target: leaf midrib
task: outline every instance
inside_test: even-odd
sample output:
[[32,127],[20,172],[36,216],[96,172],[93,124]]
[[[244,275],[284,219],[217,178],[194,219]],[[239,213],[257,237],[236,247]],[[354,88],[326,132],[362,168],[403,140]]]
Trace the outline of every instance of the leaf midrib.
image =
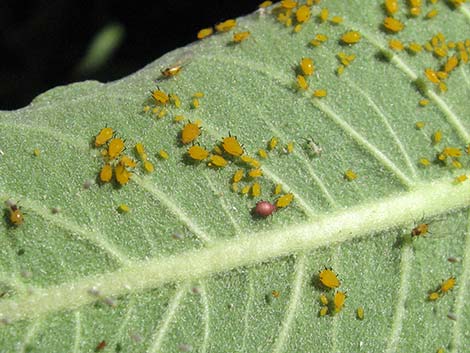
[[0,302],[0,319],[11,321],[35,318],[62,310],[71,310],[96,301],[97,297],[87,293],[95,286],[103,297],[114,297],[131,292],[136,292],[161,286],[167,283],[192,280],[240,267],[252,265],[278,257],[344,242],[390,229],[404,226],[408,229],[424,217],[427,219],[466,207],[470,198],[470,184],[455,185],[449,177],[435,182],[424,183],[407,193],[401,193],[379,201],[372,202],[356,207],[323,215],[314,221],[284,229],[276,229],[260,233],[253,233],[226,241],[215,242],[202,249],[189,251],[176,255],[144,261],[134,261],[116,271],[88,277],[75,282],[66,283],[56,286],[34,290],[32,294],[24,295]]

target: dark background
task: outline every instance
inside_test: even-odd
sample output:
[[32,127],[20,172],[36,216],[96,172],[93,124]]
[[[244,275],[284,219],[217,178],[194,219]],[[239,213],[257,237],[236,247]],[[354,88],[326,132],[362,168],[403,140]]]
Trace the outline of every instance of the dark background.
[[[74,0],[0,0],[0,110],[10,110],[25,106],[37,95],[56,86],[87,79],[94,79],[104,82],[115,80],[132,73],[169,51],[195,41],[197,32],[220,21],[250,13],[257,9],[262,0],[178,1],[179,0],[129,1],[118,2],[109,0],[82,1]],[[117,23],[123,26],[125,33],[120,44],[106,63],[94,72],[78,73],[77,67],[97,33],[111,23]]]

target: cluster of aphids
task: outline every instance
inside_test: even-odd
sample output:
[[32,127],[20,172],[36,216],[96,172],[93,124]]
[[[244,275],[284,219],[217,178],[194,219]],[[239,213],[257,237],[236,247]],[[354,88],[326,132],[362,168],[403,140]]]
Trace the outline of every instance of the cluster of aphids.
[[128,156],[123,154],[125,147],[125,142],[121,137],[116,137],[113,129],[109,127],[105,127],[95,136],[94,146],[97,148],[101,148],[101,155],[103,158],[104,164],[99,173],[99,181],[102,183],[107,183],[112,181],[114,176],[114,181],[121,186],[128,183],[132,175],[131,169],[135,168],[137,164],[135,160]]
[[[319,284],[325,289],[329,291],[333,289],[336,291],[331,295],[323,293],[320,294],[320,302],[322,306],[319,312],[319,316],[324,316],[329,313],[333,315],[339,313],[343,308],[347,297],[346,292],[337,290],[341,283],[336,273],[330,268],[325,268],[320,271],[318,276]],[[358,312],[359,319],[363,318],[363,309],[359,307]],[[362,314],[359,315],[360,311]]]

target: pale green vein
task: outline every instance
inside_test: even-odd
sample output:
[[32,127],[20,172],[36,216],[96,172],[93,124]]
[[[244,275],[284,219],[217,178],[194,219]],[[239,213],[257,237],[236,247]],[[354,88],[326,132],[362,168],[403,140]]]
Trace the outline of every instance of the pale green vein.
[[466,71],[464,66],[460,66],[460,70],[462,73],[463,78],[464,76],[465,83],[468,85],[466,86],[470,86],[470,80],[468,75]]
[[[411,191],[398,193],[382,199],[343,210],[326,213],[309,222],[266,230],[258,233],[248,233],[238,239],[226,239],[212,243],[210,247],[186,251],[182,253],[145,261],[136,261],[127,266],[115,271],[79,279],[73,282],[39,289],[30,295],[0,301],[0,319],[11,321],[37,317],[61,310],[70,310],[94,302],[96,298],[85,294],[90,288],[97,286],[103,296],[115,297],[121,294],[133,293],[161,286],[167,283],[189,280],[193,281],[213,274],[267,261],[278,257],[341,243],[401,226],[408,226],[418,219],[429,218],[467,207],[470,203],[470,183],[455,185],[451,177],[418,185]],[[470,170],[462,170],[467,175]]]
[[469,21],[470,19],[470,10],[463,4],[462,4],[459,9],[467,18]]
[[[427,89],[426,94],[430,100],[432,100],[443,113],[449,123],[466,144],[470,139],[470,136],[463,125],[460,118],[456,115],[442,98],[430,89]],[[398,68],[408,76],[413,81],[417,80],[418,76],[405,61],[396,54],[392,55],[391,62]],[[369,42],[380,50],[389,52],[389,50],[384,46],[380,42],[374,35],[364,29],[361,29],[361,33]],[[361,27],[349,22],[347,25],[357,28]],[[345,26],[346,23],[342,22]]]
[[152,343],[153,342],[147,351],[147,353],[153,353],[160,352],[161,346],[163,342],[164,337],[168,330],[172,320],[175,316],[181,300],[186,292],[187,290],[187,285],[181,285],[177,290],[177,291],[170,302],[162,320],[155,333],[152,339]]
[[[104,234],[88,229],[73,222],[60,214],[52,214],[49,209],[42,206],[39,202],[16,195],[12,199],[20,199],[22,205],[27,211],[32,212],[40,216],[51,224],[53,224],[69,232],[73,235],[79,235],[104,251],[108,253],[121,263],[128,266],[131,262],[126,255],[109,242]],[[5,195],[1,195],[2,198],[5,198]]]
[[402,249],[402,255],[400,269],[401,278],[394,316],[391,330],[390,337],[387,341],[388,341],[386,353],[392,353],[397,351],[400,339],[400,335],[402,330],[403,321],[405,314],[405,304],[410,284],[411,265],[413,257],[413,253],[411,245],[405,244]]
[[195,234],[200,240],[206,242],[206,243],[211,241],[210,237],[199,227],[194,220],[193,220],[176,204],[164,193],[157,188],[148,178],[139,177],[138,175],[133,176],[133,180],[140,186],[151,193],[153,195],[161,202],[183,223],[187,226],[189,230]]
[[464,304],[468,304],[468,287],[470,280],[470,211],[468,211],[467,227],[465,235],[465,245],[463,253],[463,271],[458,281],[458,289],[455,307],[455,312],[457,319],[453,329],[452,346],[451,352],[455,353],[464,351],[466,345],[462,345],[461,338],[463,326],[462,328]]
[[235,231],[235,236],[240,236],[242,233],[241,229],[236,221],[233,216],[233,211],[229,209],[229,208],[222,195],[221,196],[222,192],[217,190],[216,186],[215,186],[207,172],[203,172],[203,174],[206,180],[208,185],[212,191],[214,195],[218,200],[226,216],[230,221]]
[[209,342],[210,334],[210,313],[209,302],[207,293],[204,282],[200,282],[200,294],[203,307],[203,313],[202,320],[204,324],[204,335],[202,344],[200,352],[205,353],[207,350]]
[[278,335],[272,351],[273,353],[277,353],[284,352],[284,347],[289,337],[289,333],[292,329],[292,327],[295,323],[295,316],[301,300],[301,296],[303,285],[305,273],[306,265],[306,254],[301,254],[297,259],[294,273],[295,273],[293,282],[291,286],[292,288],[290,295],[289,302],[282,324],[280,331]]
[[75,331],[74,336],[73,353],[78,353],[80,352],[81,334],[81,316],[80,311],[77,310],[74,314],[75,320]]
[[247,273],[247,279],[248,289],[247,296],[248,294],[248,299],[246,303],[243,321],[244,327],[244,328],[241,347],[242,347],[242,351],[246,351],[246,341],[249,330],[250,331],[249,327],[250,321],[250,315],[252,312],[252,302],[253,304],[255,294],[253,281],[251,277],[251,271]]
[[417,172],[413,162],[411,161],[410,157],[402,143],[397,134],[390,124],[389,120],[385,114],[380,108],[366,92],[358,87],[352,80],[345,79],[346,82],[356,90],[367,100],[370,105],[380,118],[392,137],[401,154],[405,161],[407,166],[413,177],[415,180],[417,177]]
[[342,129],[346,132],[361,146],[379,162],[396,176],[405,187],[410,188],[413,186],[414,182],[410,179],[389,159],[376,147],[369,142],[351,126],[338,115],[325,103],[317,99],[312,102],[316,107],[322,111],[336,123]]

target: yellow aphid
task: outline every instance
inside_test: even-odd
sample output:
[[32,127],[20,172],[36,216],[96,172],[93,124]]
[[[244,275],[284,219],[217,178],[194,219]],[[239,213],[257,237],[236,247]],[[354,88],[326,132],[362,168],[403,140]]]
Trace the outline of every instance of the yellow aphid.
[[223,22],[219,23],[215,25],[215,28],[217,32],[226,32],[230,30],[236,26],[236,24],[237,24],[235,19],[230,19]]
[[316,47],[320,45],[321,43],[321,42],[315,39],[313,39],[309,42],[312,46]]
[[222,156],[216,155],[212,155],[210,158],[209,166],[221,167],[225,167],[228,163]]
[[108,153],[107,149],[103,149],[100,151],[100,155],[104,158],[106,158]]
[[272,5],[272,1],[265,1],[261,3],[258,7],[261,8],[266,8]]
[[415,17],[419,16],[421,12],[421,8],[419,7],[413,7],[411,8],[410,9],[410,15],[414,17]]
[[451,162],[453,167],[459,169],[461,169],[463,166],[461,162],[457,160],[453,159],[455,160],[451,160],[453,161]]
[[111,140],[108,147],[108,155],[110,159],[113,159],[120,155],[121,153],[124,149],[124,141],[120,138],[115,138]]
[[302,72],[305,76],[309,76],[313,74],[315,69],[314,67],[313,60],[310,58],[302,58],[300,62],[300,68]]
[[162,118],[167,115],[168,111],[165,109],[161,109],[158,113],[157,117],[160,118]]
[[135,150],[139,156],[141,156],[145,154],[145,150],[143,144],[141,143],[137,143],[135,146]]
[[100,131],[96,137],[95,140],[95,147],[98,147],[103,145],[107,142],[112,138],[114,132],[112,128],[108,127],[101,129]]
[[433,47],[432,47],[431,43],[427,42],[423,45],[425,50],[429,52],[432,52],[433,51]]
[[362,307],[358,307],[356,312],[357,316],[357,317],[359,320],[363,320],[364,318],[364,308]]
[[193,141],[199,136],[201,131],[199,126],[197,124],[193,123],[187,123],[183,128],[181,134],[181,140],[183,144],[187,144]]
[[460,175],[455,178],[455,182],[460,183],[462,183],[468,179],[468,177],[464,174],[462,175]]
[[169,78],[170,77],[176,76],[181,71],[182,67],[181,65],[176,65],[174,66],[168,67],[161,71],[161,74],[165,77]]
[[389,47],[393,50],[397,51],[401,51],[405,49],[405,47],[403,43],[399,40],[397,39],[391,39],[389,42]]
[[275,290],[274,289],[271,293],[274,298],[279,298],[281,294],[279,291]]
[[444,66],[444,71],[448,73],[455,69],[458,64],[458,60],[457,56],[453,55],[447,60]]
[[455,277],[450,277],[441,284],[440,289],[441,292],[445,293],[452,289],[455,285],[456,284],[456,280]]
[[441,142],[442,138],[442,132],[439,130],[437,130],[433,135],[432,141],[433,139],[433,144],[437,144]]
[[246,155],[242,155],[240,158],[242,161],[246,163],[255,168],[259,168],[260,166],[260,162],[257,160],[251,157]]
[[115,171],[115,178],[117,182],[121,185],[124,185],[128,183],[130,179],[131,175],[131,174],[125,167],[125,166],[120,163],[115,167],[114,173]]
[[314,90],[313,95],[314,97],[318,98],[322,98],[327,96],[327,91],[324,89],[316,89],[318,90]]
[[233,42],[238,43],[239,43],[245,40],[249,37],[251,33],[248,31],[244,31],[242,32],[238,32],[233,35]]
[[149,111],[150,111],[151,107],[149,105],[145,105],[143,108],[143,112],[146,113]]
[[203,39],[213,34],[213,30],[210,26],[209,28],[206,28],[202,29],[198,32],[197,37],[199,39]]
[[420,223],[422,224],[418,224],[415,228],[412,229],[411,234],[413,236],[425,236],[429,231],[429,224],[427,223]]
[[300,32],[302,30],[302,26],[301,24],[297,24],[294,28],[293,31],[296,33]]
[[439,82],[439,85],[438,86],[440,91],[442,92],[446,92],[448,90],[447,85],[443,82]]
[[389,15],[392,15],[398,11],[398,1],[396,0],[385,0],[385,4],[384,2],[385,8],[386,10]]
[[196,98],[195,97],[192,101],[191,106],[194,110],[195,109],[199,108],[200,104],[198,99]]
[[206,159],[209,155],[209,151],[208,151],[202,147],[201,147],[197,145],[193,145],[195,146],[191,146],[188,150],[188,155],[194,160],[198,160],[198,161]]
[[331,268],[326,268],[322,270],[321,270],[319,274],[319,279],[320,281],[325,287],[330,288],[336,288],[340,286],[340,281],[337,276],[333,271]]
[[287,207],[292,201],[294,197],[295,196],[291,193],[287,193],[276,200],[276,207],[280,208]]
[[361,34],[357,31],[351,31],[344,33],[341,38],[341,41],[345,44],[353,44],[358,43],[361,39]]
[[120,204],[118,207],[118,212],[123,213],[128,213],[130,210],[129,206],[125,204]]
[[319,41],[320,42],[324,42],[328,40],[328,37],[324,34],[318,34],[315,36],[315,40]]
[[217,145],[216,144],[213,148],[213,150],[212,150],[214,154],[221,155],[223,154],[223,152],[221,148]]
[[251,191],[253,197],[257,197],[261,195],[261,187],[259,183],[255,182],[252,186]]
[[162,149],[162,150],[159,151],[159,155],[161,158],[166,160],[169,159],[169,155],[166,151]]
[[438,47],[434,48],[434,54],[438,57],[442,58],[447,56],[448,50],[447,52],[447,48],[441,47]]
[[325,305],[328,305],[329,301],[327,297],[324,293],[321,293],[320,296],[320,301],[323,305],[327,306]]
[[438,348],[439,349],[435,352],[438,353],[445,353],[445,349],[442,347]]
[[279,140],[277,139],[279,138],[273,137],[272,137],[269,142],[268,145],[269,150],[274,150],[277,145]]
[[144,170],[148,173],[152,173],[154,170],[154,166],[150,161],[146,160],[145,160],[143,164],[143,166]]
[[422,47],[419,43],[413,42],[408,44],[408,49],[413,53],[418,53],[422,51]]
[[244,171],[243,169],[239,169],[234,173],[233,178],[233,182],[237,183],[238,182],[244,177]]
[[296,12],[296,16],[297,22],[301,23],[305,22],[310,19],[311,14],[309,6],[303,5],[299,7]]
[[333,16],[330,20],[331,23],[335,25],[342,23],[345,20],[340,16]]
[[120,163],[127,167],[133,168],[137,166],[137,162],[132,159],[131,157],[125,155],[123,156],[122,156],[119,162]]
[[327,306],[323,306],[320,310],[319,312],[319,316],[322,317],[328,314],[328,308]]
[[456,147],[445,147],[442,152],[443,153],[447,156],[452,157],[461,157],[462,153],[461,149]]
[[293,152],[294,148],[294,144],[293,142],[289,142],[286,147],[287,154],[288,152],[289,154]]
[[39,156],[41,152],[40,149],[37,148],[33,150],[33,155],[37,157]]
[[292,9],[296,7],[297,6],[297,2],[292,0],[283,0],[280,5],[281,5],[282,8],[287,9]]
[[345,67],[344,65],[340,65],[336,70],[337,75],[339,76],[343,74]]
[[112,167],[111,165],[107,163],[102,168],[100,172],[100,181],[106,183],[104,182],[109,182],[112,178],[113,172]]
[[423,107],[428,105],[429,104],[429,100],[427,99],[422,99],[419,101],[419,105]]
[[268,155],[266,151],[267,150],[261,149],[258,150],[258,154],[261,158],[265,159],[268,158]]
[[160,90],[156,90],[152,92],[152,96],[156,102],[160,104],[165,105],[167,104],[169,100],[169,96],[164,92]]
[[169,94],[169,98],[170,100],[176,108],[180,108],[181,106],[181,101],[179,97],[175,94]]
[[237,157],[241,156],[244,152],[243,149],[235,136],[230,136],[229,137],[225,137],[222,142],[222,146],[225,151],[226,152],[231,155]]
[[257,178],[262,176],[263,174],[262,170],[260,169],[253,169],[248,172],[248,176],[252,178]]
[[428,159],[424,158],[421,158],[419,161],[420,164],[424,167],[428,167],[431,163]]
[[246,194],[248,193],[250,189],[250,185],[246,185],[248,186],[243,187],[241,191],[241,193],[245,195]]
[[180,122],[184,120],[185,119],[184,116],[180,115],[176,115],[174,118],[174,122]]
[[160,113],[160,108],[156,107],[152,109],[152,113],[158,115],[159,111]]
[[307,90],[308,88],[308,84],[304,76],[300,75],[297,75],[297,83],[298,87],[304,90]]
[[356,179],[357,178],[357,174],[353,171],[350,169],[349,169],[345,172],[344,176],[348,181],[352,181]]
[[195,98],[202,98],[206,95],[202,92],[198,91],[199,92],[195,92],[192,96]]
[[428,299],[430,301],[434,301],[438,299],[439,297],[439,293],[437,292],[431,292],[430,294],[429,292]]
[[456,43],[452,41],[449,41],[446,43],[448,48],[450,49],[454,49],[456,47]]
[[344,305],[346,298],[347,297],[345,292],[339,291],[337,291],[334,296],[333,303],[334,301],[335,311],[336,313],[340,312],[342,309]]
[[276,184],[274,191],[274,194],[277,195],[281,193],[282,189],[282,185],[280,184]]
[[232,182],[231,189],[232,191],[236,193],[237,192],[239,191],[238,183],[234,182],[233,184]]
[[426,68],[425,71],[424,69],[425,75],[428,79],[430,81],[433,83],[437,84],[441,81],[440,80],[438,77],[436,72],[430,68]]
[[324,22],[328,20],[329,12],[330,11],[326,8],[323,8],[320,12],[319,16],[320,20]]
[[390,31],[395,33],[399,32],[404,29],[404,24],[398,20],[391,17],[386,17],[384,20],[383,24],[386,29]]
[[469,59],[468,53],[464,50],[463,50],[459,51],[459,53],[461,62],[466,63],[468,63]]
[[425,126],[425,122],[421,121],[419,121],[415,123],[416,130],[417,129],[423,129]]

